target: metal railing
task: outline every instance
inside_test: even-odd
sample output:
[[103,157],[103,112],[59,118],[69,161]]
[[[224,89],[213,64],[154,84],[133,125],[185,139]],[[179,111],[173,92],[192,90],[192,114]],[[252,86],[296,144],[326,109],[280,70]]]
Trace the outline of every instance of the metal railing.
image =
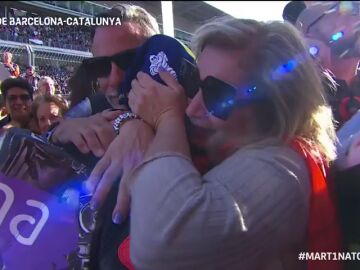
[[51,47],[40,45],[31,45],[18,42],[10,41],[0,40],[0,52],[1,54],[6,51],[11,52],[20,64],[25,65],[36,65],[37,60],[41,59],[49,62],[60,63],[66,63],[73,64],[80,63],[85,58],[93,57],[91,56],[93,55],[89,52],[78,51],[74,50]]
[[83,52],[50,47],[47,46],[31,45],[18,42],[0,40],[0,53],[2,56],[4,52],[9,52],[13,54],[13,61],[20,66],[20,70],[22,74],[25,72],[27,66],[31,65],[36,67],[35,70],[41,76],[51,76],[55,82],[56,89],[66,96],[68,94],[67,81],[70,77],[72,73],[82,61],[85,58],[92,57],[92,54],[88,52]]

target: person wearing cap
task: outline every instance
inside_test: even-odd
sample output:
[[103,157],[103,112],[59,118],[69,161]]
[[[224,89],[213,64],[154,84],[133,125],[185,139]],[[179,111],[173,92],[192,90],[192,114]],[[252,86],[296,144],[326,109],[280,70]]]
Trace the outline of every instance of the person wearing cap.
[[[359,217],[360,201],[360,192],[359,181],[360,171],[360,150],[359,146],[360,130],[360,74],[359,70],[360,52],[358,45],[360,41],[359,28],[360,18],[358,1],[344,1],[342,2],[325,2],[310,6],[298,17],[297,26],[304,34],[313,53],[323,67],[331,71],[337,82],[337,86],[332,105],[337,113],[340,126],[337,132],[337,158],[334,162],[333,173],[335,180],[335,189],[338,201],[345,247],[348,252],[360,252],[360,221]],[[347,269],[359,269],[360,265],[358,260],[347,261]]]
[[31,108],[33,97],[33,89],[31,85],[25,80],[21,78],[11,78],[4,80],[1,84],[1,91],[4,97],[6,108],[8,112],[9,116],[9,122],[1,128],[6,129],[14,127],[29,129],[32,127]]
[[[98,192],[96,198],[101,200],[97,208],[99,212],[97,220],[97,227],[91,249],[91,264],[94,269],[124,269],[125,265],[131,269],[131,263],[129,263],[127,242],[129,231],[129,218],[124,217],[122,225],[115,225],[112,220],[112,212],[118,196],[117,181],[131,166],[125,167],[123,159],[131,152],[147,148],[153,137],[153,132],[151,128],[137,119],[128,119],[126,125],[122,125],[120,134],[113,140],[110,146],[106,145],[106,137],[110,135],[110,143],[115,133],[113,127],[108,127],[110,121],[122,112],[104,112],[87,118],[65,119],[55,128],[50,140],[58,145],[64,142],[74,142],[83,153],[89,153],[90,151],[83,150],[86,145],[81,143],[80,139],[84,139],[93,153],[101,157],[102,153],[98,154],[92,146],[99,146],[107,153],[103,160],[98,161],[102,164],[107,165],[112,172],[104,183],[98,184],[104,188],[101,193]],[[133,6],[124,6],[123,27],[97,27],[94,32],[93,52],[96,57],[85,60],[76,74],[88,74],[70,82],[91,82],[93,78],[98,78],[98,91],[110,95],[123,82],[129,61],[118,61],[123,58],[128,59],[127,53],[136,43],[138,48],[156,34],[155,27],[149,25],[154,19],[146,15],[147,13]],[[165,58],[157,51],[156,56],[151,57],[151,66],[155,71],[164,66],[159,64],[166,63]],[[150,60],[150,54],[146,57],[138,57],[137,61],[139,65]],[[198,158],[203,168],[207,169],[208,161],[204,158]],[[171,48],[167,48],[174,54],[180,51],[179,47],[186,49],[177,42],[178,49],[172,52]],[[159,41],[159,43],[153,43],[153,47],[160,48],[164,44]],[[114,257],[114,249],[119,250],[119,257]],[[91,95],[82,93],[77,92],[85,97]],[[71,109],[77,109],[81,102]],[[182,57],[170,57],[178,60]],[[102,140],[97,145],[95,140]],[[73,92],[80,88],[74,87]],[[114,10],[110,14],[117,14]],[[139,29],[133,33],[135,27]],[[132,81],[126,81],[130,85]],[[117,54],[115,50],[120,50]],[[121,259],[121,265],[118,264]]]
[[23,78],[27,80],[32,87],[33,87],[34,91],[37,91],[38,85],[38,81],[39,83],[40,78],[36,73],[35,67],[30,65],[26,69],[26,73],[22,75]]
[[[86,71],[82,77],[70,79],[69,84],[71,91],[71,110],[78,103],[87,97],[93,95],[95,91],[91,89],[92,84],[100,87],[95,90],[104,93],[111,98],[117,95],[118,89],[125,75],[125,71],[123,66],[115,63],[114,59],[127,51],[138,47],[144,43],[148,38],[160,32],[155,18],[142,8],[137,6],[123,4],[115,6],[104,13],[96,16],[103,17],[120,17],[123,24],[114,26],[98,26],[94,28],[91,35],[92,41],[92,46],[91,50],[93,55],[92,62],[92,68],[91,72],[92,76]],[[52,130],[51,141],[59,144],[73,143],[80,152],[85,154],[91,153],[98,157],[102,157],[109,145],[115,137],[111,122],[121,113],[115,111],[98,113],[89,117],[78,119],[66,119],[59,124],[56,128]],[[73,97],[76,95],[81,97]]]
[[296,26],[303,34],[308,44],[310,53],[323,69],[331,73],[337,84],[336,91],[328,91],[328,99],[333,108],[335,118],[338,122],[338,129],[355,114],[360,107],[360,73],[358,72],[360,56],[360,52],[357,47],[359,40],[359,2],[345,2],[324,1],[307,6],[300,14],[296,22]]
[[[81,64],[80,68],[69,81],[69,89],[71,89],[71,110],[78,109],[77,105],[81,105],[81,101],[93,95],[97,92],[104,93],[110,97],[116,97],[120,86],[124,78],[126,69],[129,62],[123,62],[115,61],[129,50],[139,47],[152,36],[161,32],[155,18],[145,10],[139,6],[123,4],[117,4],[105,12],[96,16],[121,18],[122,25],[106,26],[96,26],[91,33],[92,44],[91,51],[94,57],[90,59],[91,65],[85,67]],[[87,117],[65,118],[56,127],[52,127],[48,137],[51,143],[64,146],[72,143],[81,154],[90,154],[98,158],[102,157],[108,149],[110,144],[117,138],[118,147],[114,146],[118,158],[134,149],[147,146],[153,137],[152,129],[143,130],[143,132],[134,132],[134,130],[140,130],[145,124],[140,121],[132,121],[122,128],[122,137],[116,135],[112,123],[123,111],[102,111]],[[97,225],[91,245],[91,269],[127,269],[127,260],[120,261],[117,255],[118,246],[127,239],[129,232],[129,219],[122,226],[116,225],[112,222],[112,212],[116,199],[118,191],[116,186],[108,189],[109,193],[104,197],[103,204],[97,215]],[[121,174],[121,164],[116,164],[117,174],[109,180],[115,182]]]

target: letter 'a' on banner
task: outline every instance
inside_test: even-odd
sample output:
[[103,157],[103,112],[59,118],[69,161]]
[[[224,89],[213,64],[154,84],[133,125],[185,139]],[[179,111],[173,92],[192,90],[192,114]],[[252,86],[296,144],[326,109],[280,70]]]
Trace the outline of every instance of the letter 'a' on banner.
[[24,181],[9,178],[0,174],[0,270],[5,266],[5,270],[17,270],[22,269],[26,270],[59,269],[67,269],[70,264],[71,257],[77,252],[79,229],[77,218],[77,207],[65,200],[63,200],[47,192],[43,191]]

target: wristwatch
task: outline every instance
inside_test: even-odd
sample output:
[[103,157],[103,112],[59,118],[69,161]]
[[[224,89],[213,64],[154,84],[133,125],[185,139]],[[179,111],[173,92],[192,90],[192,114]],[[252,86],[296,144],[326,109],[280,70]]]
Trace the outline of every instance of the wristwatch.
[[135,114],[131,112],[127,112],[125,113],[120,115],[115,119],[113,123],[113,127],[117,135],[119,134],[119,131],[122,124],[129,120],[134,119],[140,119],[140,117]]

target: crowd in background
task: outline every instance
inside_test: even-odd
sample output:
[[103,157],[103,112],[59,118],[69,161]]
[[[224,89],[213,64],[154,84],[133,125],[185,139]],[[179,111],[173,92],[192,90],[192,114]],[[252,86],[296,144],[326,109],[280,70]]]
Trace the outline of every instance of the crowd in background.
[[35,67],[37,68],[37,72],[39,76],[48,76],[54,79],[55,83],[56,92],[59,94],[65,95],[65,96],[69,95],[68,86],[68,81],[73,73],[73,67],[69,66],[63,66],[57,67],[49,65],[42,65]]
[[82,51],[89,51],[89,43],[86,41],[89,40],[89,33],[88,28],[77,26],[19,26],[13,27],[6,25],[2,25],[0,28],[0,39],[12,41],[29,44],[43,45],[46,46],[67,49]]
[[[29,44],[44,45],[44,46],[83,51],[89,51],[90,43],[90,27],[73,25],[75,26],[64,25],[62,26],[55,26],[33,25],[29,26],[25,25],[19,25],[14,27],[9,25],[0,25],[0,39],[12,41]],[[15,17],[30,16],[31,14],[26,14],[21,16],[14,13],[14,12],[11,8],[9,17]]]
[[[13,61],[13,55],[9,52],[4,52],[3,57],[3,66],[8,72],[10,79],[6,79],[1,83],[2,91],[1,90],[0,119],[1,123],[3,129],[14,127],[26,127],[37,133],[42,133],[47,132],[48,128],[55,122],[60,120],[60,116],[64,114],[68,108],[69,103],[68,101],[67,82],[70,75],[69,67],[55,67],[49,65],[39,66],[38,69],[34,66],[27,66],[22,73],[19,65]],[[10,103],[6,103],[5,99],[8,90],[15,87],[24,89],[21,95],[8,95],[14,98]],[[11,81],[12,78],[21,79],[17,81]],[[19,102],[18,97],[23,105],[22,110]],[[18,126],[20,121],[22,124]]]
[[[33,67],[31,68],[33,68],[35,72],[35,76],[41,77],[46,76],[51,77],[54,81],[55,88],[55,92],[64,96],[68,96],[69,95],[68,86],[68,82],[74,71],[74,66],[68,65],[63,66],[45,65],[38,65]],[[19,66],[21,72],[20,76],[25,78],[26,72],[26,71],[29,67],[30,66],[20,65]],[[36,91],[37,86],[35,85],[34,86]]]
[[[81,26],[70,26],[66,25],[62,26],[55,26],[33,25],[29,26],[23,25],[19,25],[15,27],[8,25],[0,25],[0,39],[18,42],[28,44],[32,44],[82,51],[89,51],[90,45],[90,28]],[[36,76],[50,76],[54,81],[57,94],[61,94],[65,96],[69,96],[68,87],[68,81],[74,70],[74,66],[70,65],[61,65],[41,64],[35,67]],[[17,14],[13,9],[9,9],[9,13],[8,16],[15,17],[32,16],[32,14],[27,12],[22,14]],[[26,65],[22,65],[14,59],[19,66],[22,78],[25,75]]]

